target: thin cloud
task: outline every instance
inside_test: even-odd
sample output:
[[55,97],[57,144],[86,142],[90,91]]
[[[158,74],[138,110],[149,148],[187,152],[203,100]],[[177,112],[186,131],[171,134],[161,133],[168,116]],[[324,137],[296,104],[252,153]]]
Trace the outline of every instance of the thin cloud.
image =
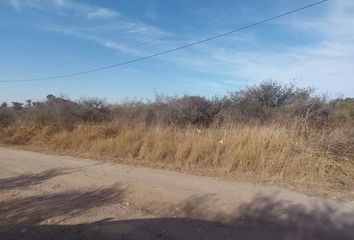
[[[102,7],[74,1],[64,0],[25,0],[23,1],[11,0],[15,2],[6,2],[12,6],[24,10],[27,8],[35,8],[43,11],[57,13],[61,18],[54,18],[45,23],[41,22],[33,23],[27,26],[41,30],[54,32],[77,37],[78,38],[91,41],[107,48],[114,49],[126,54],[134,56],[141,56],[142,52],[133,48],[142,43],[163,37],[168,36],[168,33],[154,26],[127,17],[112,9]],[[71,26],[66,24],[68,18],[72,22]],[[85,24],[88,18],[90,21],[90,25]],[[98,20],[104,18],[104,22]],[[65,20],[63,24],[61,20]],[[129,45],[134,47],[128,47]]]
[[112,18],[118,16],[119,14],[115,11],[105,8],[97,8],[99,9],[94,9],[94,10],[88,13],[88,18]]
[[101,39],[96,39],[97,42],[103,46],[109,48],[114,49],[127,54],[135,56],[143,56],[147,54],[142,51],[138,50],[125,45],[114,41],[105,40]]
[[68,10],[74,12],[79,15],[83,15],[89,18],[112,18],[120,15],[118,12],[112,9],[105,8],[89,4],[75,1],[65,0],[21,0],[23,1],[15,0],[9,0],[4,2],[9,4],[17,10],[19,11],[25,8],[34,8],[45,11],[50,11],[63,10]]
[[41,26],[40,28],[43,30],[53,32],[59,33],[71,36],[74,36],[80,39],[82,39],[93,42],[101,46],[112,49],[116,50],[122,53],[134,56],[143,56],[147,54],[145,52],[129,47],[129,46],[119,42],[109,39],[94,35],[84,33],[75,29],[66,28],[54,27],[53,26],[49,27],[45,27]]
[[[323,93],[329,90],[335,95],[354,95],[354,82],[352,78],[354,74],[354,32],[349,30],[354,28],[354,21],[352,15],[354,8],[354,2],[349,3],[349,1],[338,0],[332,2],[323,16],[319,19],[306,19],[302,21],[300,16],[288,21],[284,23],[276,23],[273,27],[287,28],[291,27],[295,31],[302,34],[306,39],[308,37],[317,39],[301,46],[295,46],[289,45],[280,49],[269,49],[266,45],[262,43],[262,35],[258,35],[258,42],[259,46],[254,50],[247,48],[241,48],[237,49],[233,48],[225,47],[225,44],[209,43],[203,48],[199,48],[198,51],[189,49],[188,52],[176,57],[165,57],[166,61],[177,62],[179,67],[200,73],[207,72],[211,74],[218,74],[225,77],[232,76],[236,84],[241,80],[248,83],[257,83],[265,79],[270,78],[286,82],[293,82],[302,86],[312,86]],[[224,40],[227,45],[227,38]],[[345,5],[341,5],[344,1]]]
[[20,3],[18,0],[11,0],[9,1],[12,6],[18,11],[20,11],[21,10]]
[[[253,34],[243,32],[233,36],[176,53],[159,57],[157,60],[177,70],[176,74],[184,74],[187,79],[197,79],[197,76],[210,75],[213,79],[210,84],[216,86],[231,84],[233,78],[236,85],[255,83],[268,78],[273,78],[280,81],[294,81],[301,86],[314,86],[323,92],[329,90],[335,93],[341,92],[347,95],[354,95],[354,82],[351,78],[354,74],[354,30],[354,19],[352,14],[354,10],[354,1],[332,0],[329,5],[323,6],[324,10],[317,14],[304,13],[296,15],[283,21],[272,22],[271,27],[290,32],[297,33],[303,37],[302,46],[284,43],[280,49],[270,47],[262,41],[264,32],[261,28],[249,31]],[[87,4],[64,0],[55,0],[50,4],[46,1],[20,1],[12,0],[8,2],[15,8],[22,9],[25,4],[34,6],[34,2],[41,2],[43,7],[65,11],[79,15],[75,20],[80,21],[85,21],[89,18],[91,22],[90,26],[81,23],[76,26],[66,26],[61,29],[54,24],[52,28],[59,32],[94,42],[102,46],[117,50],[123,53],[135,56],[141,56],[151,52],[156,52],[180,45],[176,40],[183,40],[183,43],[205,37],[205,32],[193,32],[172,38],[169,34],[159,28],[149,24],[131,19],[113,10]],[[153,44],[139,48],[133,45],[150,39],[157,39],[158,44]],[[111,18],[103,25],[96,24],[95,18]],[[271,25],[263,25],[265,29]],[[216,29],[220,32],[224,29]],[[227,82],[222,80],[227,78]]]

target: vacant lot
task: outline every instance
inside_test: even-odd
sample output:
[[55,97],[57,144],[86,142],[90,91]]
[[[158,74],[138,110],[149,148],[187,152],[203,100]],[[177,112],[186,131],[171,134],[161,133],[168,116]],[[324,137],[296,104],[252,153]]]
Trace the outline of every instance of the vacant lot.
[[284,85],[274,82],[265,82],[260,85],[230,93],[224,97],[209,99],[197,96],[169,97],[157,95],[155,101],[147,102],[134,101],[111,105],[99,99],[84,99],[75,101],[62,97],[48,95],[46,100],[41,102],[13,103],[11,107],[4,103],[0,109],[0,143],[8,145],[26,146],[27,148],[99,159],[108,159],[115,162],[169,169],[229,179],[238,179],[256,182],[278,184],[316,192],[324,190],[332,196],[340,195],[351,195],[354,181],[354,99],[339,99],[329,100],[315,96],[310,89]]

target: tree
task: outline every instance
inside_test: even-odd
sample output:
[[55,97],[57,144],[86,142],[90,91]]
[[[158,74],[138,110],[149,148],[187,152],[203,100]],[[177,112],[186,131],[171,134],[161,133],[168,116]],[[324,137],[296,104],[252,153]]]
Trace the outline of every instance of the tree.
[[32,103],[33,108],[34,107],[38,107],[44,103],[37,101],[33,102]]
[[22,110],[23,109],[23,105],[25,104],[17,102],[12,102],[12,107],[16,110]]
[[50,94],[46,96],[48,102],[49,101],[53,101],[56,97],[52,94]]
[[5,108],[9,105],[5,102],[3,102],[0,106],[0,108]]
[[32,105],[32,100],[28,99],[27,101],[26,99],[26,104],[27,102],[26,107],[30,108]]

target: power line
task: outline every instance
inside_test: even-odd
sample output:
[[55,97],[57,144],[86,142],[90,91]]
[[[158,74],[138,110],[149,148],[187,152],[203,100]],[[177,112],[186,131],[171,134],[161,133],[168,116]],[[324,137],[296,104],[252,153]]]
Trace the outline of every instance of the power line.
[[[61,63],[60,62],[61,65],[65,65],[72,64],[85,61],[99,58],[110,55],[117,54],[117,51],[109,51],[111,52],[104,53],[100,53],[93,55],[83,57],[79,58],[75,58],[71,60]],[[212,26],[218,23],[227,22],[227,21],[219,19],[217,19],[202,25],[195,26],[178,32],[174,34],[176,35],[183,34],[202,29],[208,27]],[[30,73],[36,70],[51,69],[57,66],[58,64],[54,64],[52,63],[45,66],[34,68],[17,73],[14,75],[21,75],[25,73]],[[150,39],[150,40],[139,43],[132,46],[130,47],[138,47],[150,44],[158,40],[156,39]],[[269,8],[272,5],[265,4],[267,5],[263,5],[263,7],[255,9],[255,12]],[[234,8],[233,8],[229,10],[229,12],[236,9]],[[244,14],[246,13],[242,14],[240,15],[246,15]]]
[[322,0],[293,10],[277,15],[255,23],[244,26],[240,28],[236,29],[217,35],[207,38],[191,43],[187,44],[174,48],[143,57],[115,64],[107,66],[96,68],[89,70],[71,73],[52,76],[48,77],[28,79],[10,80],[0,80],[1,83],[10,82],[27,82],[40,81],[51,80],[81,75],[104,70],[121,66],[137,62],[145,60],[152,58],[169,53],[181,50],[185,48],[191,47],[202,43],[217,39],[243,30],[257,26],[262,24],[294,13],[319,5],[330,0]]

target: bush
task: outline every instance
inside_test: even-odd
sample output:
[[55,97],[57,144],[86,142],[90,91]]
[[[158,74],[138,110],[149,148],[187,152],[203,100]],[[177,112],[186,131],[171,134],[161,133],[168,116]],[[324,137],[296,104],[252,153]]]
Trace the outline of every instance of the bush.
[[0,107],[0,127],[3,128],[8,126],[14,122],[15,120],[15,114],[13,110],[9,108],[5,107]]
[[101,122],[106,121],[111,119],[111,117],[109,109],[105,103],[105,101],[101,99],[95,98],[87,98],[89,99],[84,99],[79,102],[80,106],[82,107],[82,111],[81,115],[82,121],[87,122]]
[[207,99],[203,97],[197,96],[169,97],[157,95],[155,101],[148,102],[138,101],[130,101],[113,105],[107,105],[103,100],[95,98],[83,99],[79,101],[73,101],[63,97],[59,97],[49,94],[46,101],[36,102],[27,99],[25,108],[22,103],[14,102],[12,108],[8,108],[5,104],[1,105],[7,112],[3,110],[2,117],[3,126],[10,124],[16,118],[40,126],[54,125],[60,128],[70,128],[80,123],[96,123],[106,121],[115,121],[130,124],[141,124],[147,126],[159,125],[163,124],[184,127],[188,125],[203,126],[207,127],[213,124],[218,127],[223,124],[246,123],[252,124],[256,123],[267,124],[272,123],[287,124],[295,121],[306,123],[305,125],[320,128],[328,126],[339,126],[353,123],[354,113],[354,99],[337,99],[330,102],[326,99],[312,96],[312,88],[298,88],[291,85],[287,85],[272,81],[265,81],[259,85],[232,92],[222,98]]
[[208,100],[203,97],[195,96],[185,96],[181,98],[174,98],[169,100],[165,108],[163,119],[165,123],[175,125],[180,125],[184,126],[189,124],[196,125],[209,126],[213,121],[215,116],[219,110],[214,106],[213,106],[212,102]]
[[27,111],[27,119],[34,124],[39,126],[50,125],[54,125],[62,127],[67,128],[71,127],[82,120],[80,116],[82,111],[79,104],[64,98],[57,98],[53,99],[48,99],[46,102],[39,104]]
[[348,113],[349,116],[354,117],[354,98],[347,98],[345,99],[340,99],[337,104],[339,109],[340,109]]
[[296,103],[301,103],[306,104],[309,100],[313,91],[311,88],[297,88],[292,85],[286,85],[273,81],[263,81],[260,85],[246,88],[247,89],[231,92],[224,100],[224,104],[226,107],[226,114],[231,115],[230,119],[246,122],[253,122],[255,121],[264,122],[272,119],[272,117],[277,116],[277,111],[282,110],[284,113],[286,108]]

